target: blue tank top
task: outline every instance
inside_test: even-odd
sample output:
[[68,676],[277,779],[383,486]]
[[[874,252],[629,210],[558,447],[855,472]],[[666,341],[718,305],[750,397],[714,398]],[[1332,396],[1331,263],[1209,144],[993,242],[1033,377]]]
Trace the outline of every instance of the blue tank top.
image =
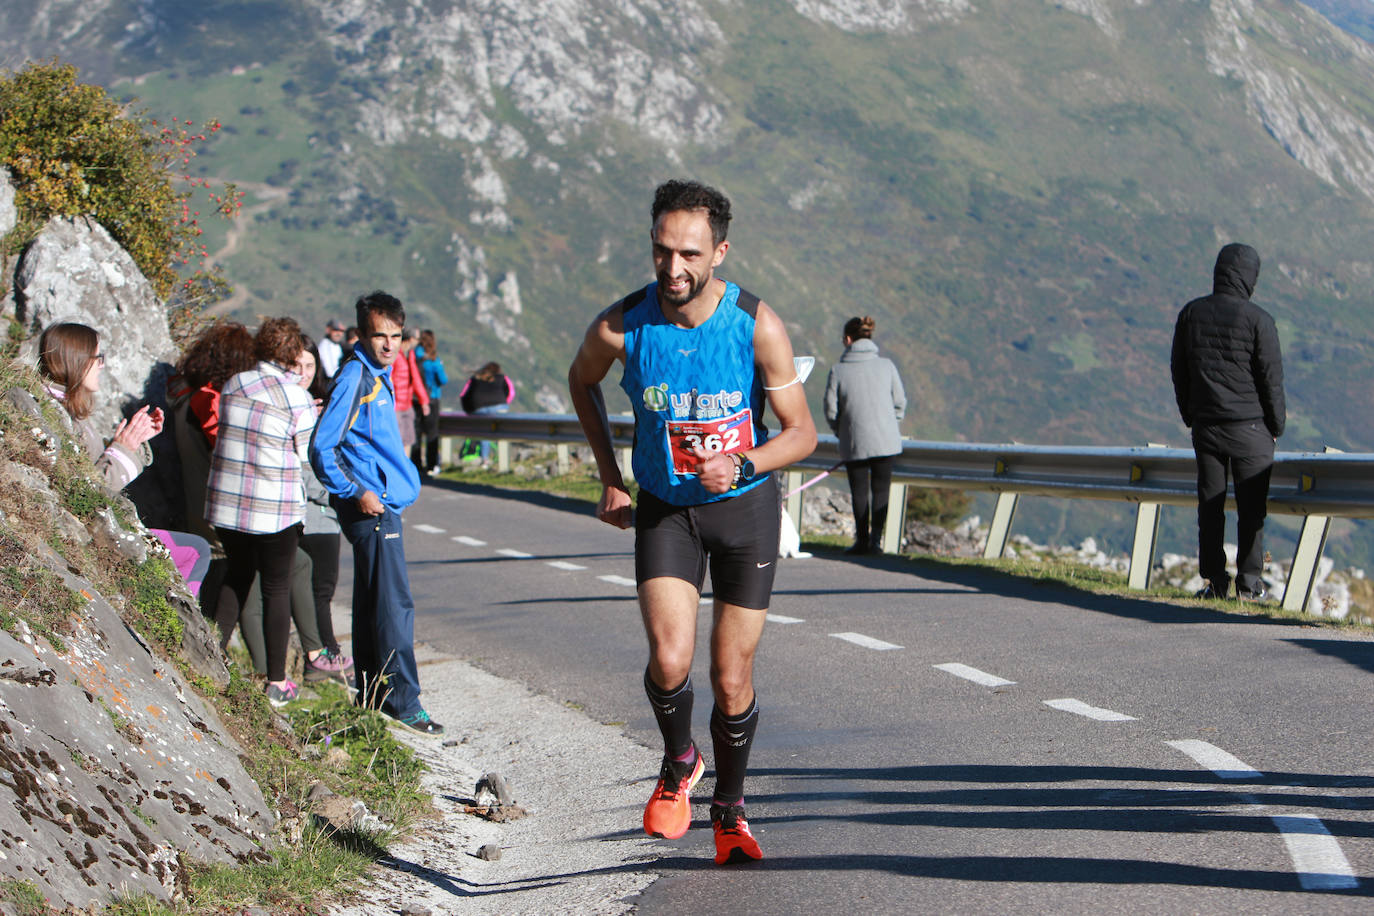
[[678,327],[665,318],[658,303],[656,282],[622,300],[626,359],[621,385],[631,400],[636,420],[632,467],[638,485],[672,505],[696,505],[736,496],[764,482],[765,473],[723,494],[711,494],[699,483],[692,469],[691,446],[698,443],[709,449],[733,453],[755,448],[767,440],[769,432],[763,422],[764,394],[761,379],[757,376],[753,341],[758,300],[730,282],[715,312],[700,326],[690,329]]

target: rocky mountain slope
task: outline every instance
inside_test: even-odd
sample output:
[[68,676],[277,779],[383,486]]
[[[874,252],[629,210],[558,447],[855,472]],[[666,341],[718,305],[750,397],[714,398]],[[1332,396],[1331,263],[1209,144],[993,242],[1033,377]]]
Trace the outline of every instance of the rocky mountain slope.
[[524,2],[274,0],[188,5],[156,0],[36,0],[11,16],[0,50],[8,60],[57,52],[162,117],[221,118],[227,126],[195,167],[253,190],[237,235],[210,240],[238,293],[225,307],[237,313],[343,314],[357,292],[382,285],[403,295],[419,323],[436,327],[453,376],[497,357],[519,381],[524,410],[565,409],[561,378],[582,329],[596,310],[647,277],[647,197],[658,180],[688,173],[722,185],[737,203],[727,274],[780,308],[801,351],[836,359],[839,322],[857,311],[878,317],[881,346],[898,361],[916,401],[904,431],[913,437],[1089,443],[1182,442],[1165,366],[1174,313],[1184,300],[1208,289],[1211,259],[1221,242],[1243,238],[1266,256],[1257,297],[1278,317],[1286,349],[1292,417],[1284,446],[1374,449],[1363,418],[1370,413],[1374,334],[1365,304],[1374,269],[1374,55],[1358,34],[1358,4],[1324,5],[1348,32],[1300,2],[1137,0],[758,0],[535,0]]

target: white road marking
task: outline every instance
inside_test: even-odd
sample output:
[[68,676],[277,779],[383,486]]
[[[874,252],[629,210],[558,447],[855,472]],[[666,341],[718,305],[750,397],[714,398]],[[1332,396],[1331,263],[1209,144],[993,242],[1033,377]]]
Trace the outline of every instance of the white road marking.
[[500,548],[495,551],[498,554],[512,558],[523,559],[534,558],[533,554],[509,548]]
[[1207,742],[1193,739],[1164,742],[1188,756],[1203,767],[1210,770],[1222,779],[1240,780],[1261,778],[1262,773],[1225,751]]
[[1134,721],[1135,717],[1105,709],[1092,706],[1076,699],[1067,698],[1063,699],[1049,700],[1044,701],[1045,705],[1064,711],[1073,713],[1100,721],[1112,722],[1121,721]]
[[777,614],[770,613],[766,615],[766,621],[781,624],[793,624],[804,623],[803,619]]
[[831,636],[865,648],[881,651],[901,649],[901,646],[870,637],[863,634],[848,632],[843,633],[832,633]]
[[412,527],[416,531],[429,534],[441,534],[446,533],[446,529],[440,528],[426,524],[417,524]]
[[1272,819],[1282,836],[1295,867],[1300,884],[1305,890],[1330,890],[1355,888],[1360,884],[1338,843],[1319,818],[1310,816],[1274,815]]
[[603,575],[598,577],[599,580],[607,582],[611,584],[632,587],[638,586],[635,580],[616,575]]
[[549,561],[547,565],[561,570],[574,571],[583,570],[587,567],[564,561]]
[[934,664],[935,668],[984,686],[990,687],[1007,686],[1017,683],[960,663]]
[[451,540],[468,546],[479,547],[486,546],[487,542],[466,536],[454,536]]

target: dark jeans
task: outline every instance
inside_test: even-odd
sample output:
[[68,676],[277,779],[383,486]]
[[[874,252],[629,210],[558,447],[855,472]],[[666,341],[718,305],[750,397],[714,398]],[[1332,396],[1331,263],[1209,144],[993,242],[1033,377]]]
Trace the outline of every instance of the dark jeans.
[[358,691],[357,702],[380,709],[399,719],[422,711],[413,636],[414,606],[408,581],[400,515],[389,509],[379,516],[365,516],[352,501],[333,500],[344,535],[353,547],[354,566],[353,619],[353,652]]
[[1193,437],[1197,466],[1199,553],[1200,574],[1224,595],[1230,582],[1223,545],[1225,532],[1225,511],[1228,472],[1233,479],[1237,513],[1237,589],[1255,593],[1262,588],[1263,552],[1262,532],[1267,511],[1267,499],[1275,445],[1274,439],[1260,420],[1233,423],[1194,427]]
[[227,566],[216,609],[216,621],[221,633],[221,649],[226,647],[249,595],[255,576],[259,577],[263,605],[268,681],[285,681],[285,666],[290,630],[290,584],[301,526],[297,523],[281,531],[270,534],[245,533],[225,528],[215,528],[226,553]]
[[300,540],[300,547],[312,560],[312,582],[313,602],[319,635],[322,645],[333,654],[340,654],[340,648],[332,624],[332,601],[337,585],[341,544],[341,535],[337,533],[304,534]]
[[410,451],[411,460],[422,473],[439,465],[439,425],[440,403],[438,398],[431,398],[429,414],[423,414],[416,406],[414,424],[416,440]]
[[846,462],[846,469],[851,491],[856,531],[856,546],[866,549],[880,544],[887,517],[891,479],[896,455]]

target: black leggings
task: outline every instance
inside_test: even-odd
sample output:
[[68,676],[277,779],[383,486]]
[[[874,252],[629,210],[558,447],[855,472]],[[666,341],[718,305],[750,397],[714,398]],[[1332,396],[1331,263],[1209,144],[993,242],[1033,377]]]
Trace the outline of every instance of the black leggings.
[[411,460],[422,473],[439,465],[440,442],[439,437],[440,402],[438,398],[430,398],[430,411],[426,416],[416,406],[414,424],[416,439],[415,444],[411,446]]
[[268,680],[276,683],[285,680],[285,664],[290,632],[290,586],[297,545],[302,528],[298,523],[273,534],[247,533],[220,527],[215,528],[226,553],[227,567],[216,610],[216,621],[221,633],[221,649],[226,648],[253,584],[254,577],[259,575],[263,607]]
[[333,654],[340,655],[340,648],[332,625],[332,601],[337,585],[341,544],[341,534],[336,532],[302,535],[298,546],[312,559],[312,588],[317,625],[322,645]]
[[874,547],[880,544],[888,513],[890,484],[896,455],[846,462],[846,469],[851,490],[856,532],[856,545],[862,548]]

